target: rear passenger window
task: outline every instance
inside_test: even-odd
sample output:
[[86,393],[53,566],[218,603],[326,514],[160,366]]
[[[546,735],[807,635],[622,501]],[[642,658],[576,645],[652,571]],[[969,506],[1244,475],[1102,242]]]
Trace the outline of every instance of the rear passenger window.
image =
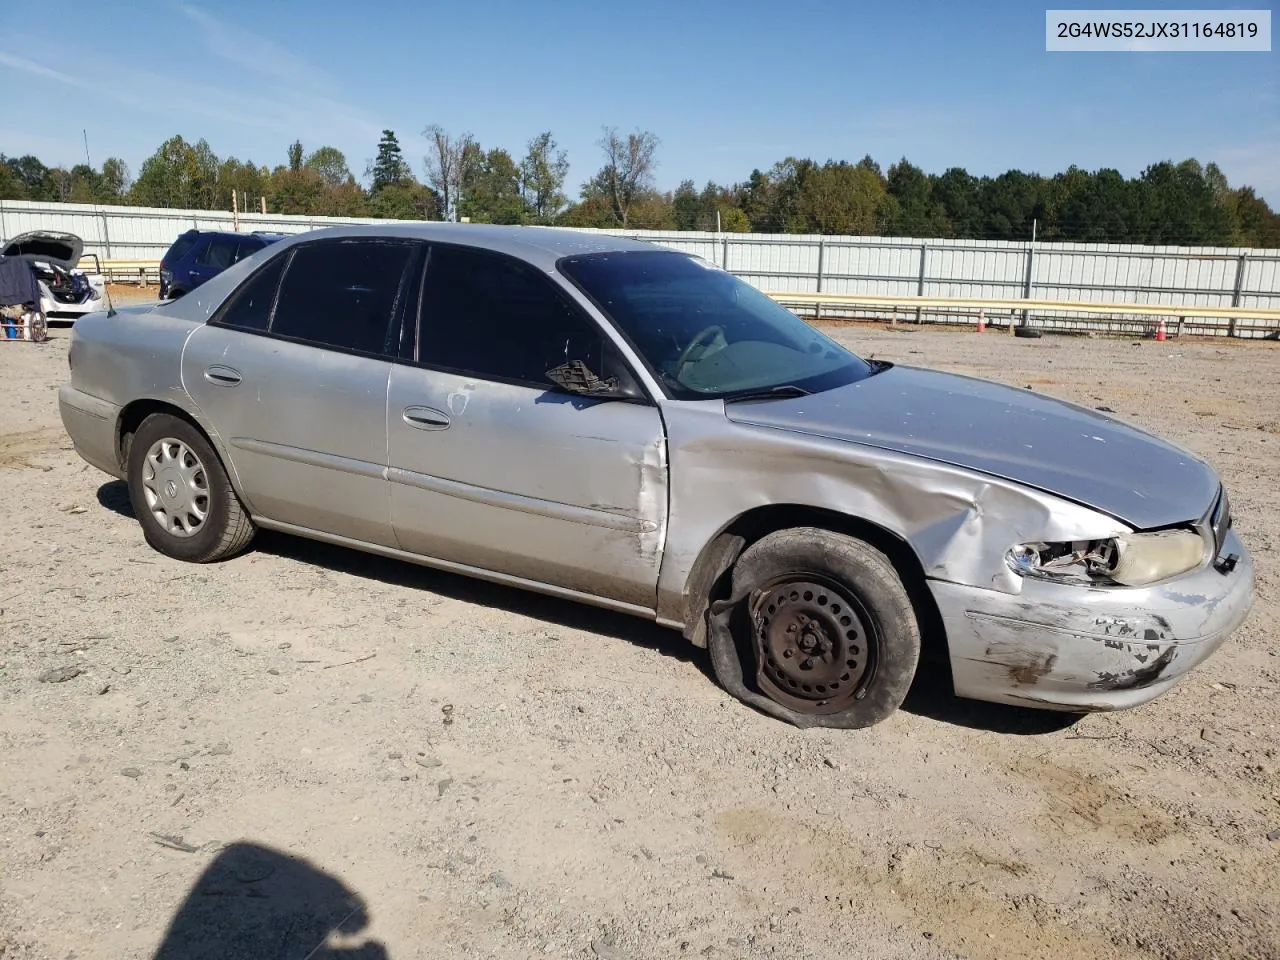
[[332,347],[372,354],[387,354],[391,321],[401,281],[413,247],[405,243],[391,243],[372,240],[319,242],[297,248],[284,278],[271,327],[271,333]]
[[582,360],[597,374],[604,369],[604,338],[599,328],[570,302],[551,280],[532,267],[507,257],[458,247],[432,247],[423,292],[419,330],[419,362],[485,378],[549,386],[546,372],[570,360]]
[[260,241],[244,240],[240,240],[234,259],[236,263],[254,254],[264,246]]
[[195,245],[198,235],[193,233],[180,235],[174,242],[166,253],[163,259],[168,263],[175,263],[184,257],[191,248]]
[[288,258],[287,254],[275,258],[234,293],[228,304],[215,320],[217,324],[244,329],[263,331],[267,330],[272,305],[282,272],[284,263]]
[[213,267],[217,269],[224,269],[232,265],[235,259],[235,253],[238,241],[220,237],[211,239],[197,259],[197,263]]

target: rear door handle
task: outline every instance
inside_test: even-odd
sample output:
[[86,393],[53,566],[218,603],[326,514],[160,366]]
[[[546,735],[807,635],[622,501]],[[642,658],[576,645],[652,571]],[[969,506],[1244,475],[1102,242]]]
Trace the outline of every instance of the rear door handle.
[[405,408],[402,413],[402,417],[405,423],[411,427],[423,430],[440,430],[447,429],[451,423],[450,417],[445,413],[437,409],[423,406],[411,406]]
[[238,385],[242,379],[240,372],[228,366],[222,365],[211,365],[204,370],[204,378],[211,384],[228,387]]

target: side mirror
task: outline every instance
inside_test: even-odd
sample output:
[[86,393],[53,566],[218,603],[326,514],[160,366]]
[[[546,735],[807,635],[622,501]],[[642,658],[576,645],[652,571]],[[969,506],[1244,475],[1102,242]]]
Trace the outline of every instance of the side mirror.
[[580,395],[589,396],[610,397],[619,395],[618,377],[604,379],[598,376],[581,360],[571,360],[546,372],[547,378],[565,391]]

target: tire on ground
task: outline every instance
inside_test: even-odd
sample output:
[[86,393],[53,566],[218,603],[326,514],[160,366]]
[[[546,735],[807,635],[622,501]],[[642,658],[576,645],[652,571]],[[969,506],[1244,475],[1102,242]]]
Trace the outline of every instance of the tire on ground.
[[[237,496],[215,450],[202,432],[189,422],[173,415],[160,413],[148,416],[138,427],[129,445],[126,477],[132,506],[147,541],[154,549],[173,558],[196,563],[207,563],[226,559],[244,550],[253,538],[256,528]],[[180,537],[168,532],[153,516],[147,504],[142,479],[145,456],[156,442],[167,438],[177,440],[188,446],[200,460],[204,468],[208,490],[208,508],[203,527],[190,537]]]
[[[733,569],[730,597],[712,604],[708,614],[708,643],[716,677],[729,692],[764,712],[802,727],[862,728],[889,717],[901,705],[915,676],[921,648],[920,630],[911,600],[893,564],[883,553],[861,540],[818,528],[792,528],[768,534],[743,552]],[[846,709],[823,715],[791,708],[766,693],[759,683],[759,651],[749,607],[756,591],[794,575],[796,579],[815,578],[839,585],[858,605],[867,630],[866,645],[874,655],[867,674],[859,682],[858,696]]]

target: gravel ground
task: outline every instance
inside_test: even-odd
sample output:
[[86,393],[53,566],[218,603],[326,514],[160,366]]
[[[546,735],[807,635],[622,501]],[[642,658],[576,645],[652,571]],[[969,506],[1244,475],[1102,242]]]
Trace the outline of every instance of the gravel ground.
[[261,535],[251,553],[204,568],[165,559],[145,546],[123,486],[80,462],[60,428],[54,391],[66,374],[67,330],[47,344],[0,347],[7,401],[0,410],[0,863],[0,955],[4,958],[516,958],[1044,958],[1280,957],[1280,659],[1280,505],[1280,345],[1045,338],[844,325],[835,334],[865,355],[975,374],[1100,407],[1187,445],[1213,463],[1229,482],[1239,531],[1257,559],[1259,598],[1250,619],[1224,649],[1164,698],[1137,710],[1082,719],[958,701],[926,675],[901,712],[873,730],[800,732],[731,701],[713,683],[706,658],[675,635],[645,622],[282,536]]

